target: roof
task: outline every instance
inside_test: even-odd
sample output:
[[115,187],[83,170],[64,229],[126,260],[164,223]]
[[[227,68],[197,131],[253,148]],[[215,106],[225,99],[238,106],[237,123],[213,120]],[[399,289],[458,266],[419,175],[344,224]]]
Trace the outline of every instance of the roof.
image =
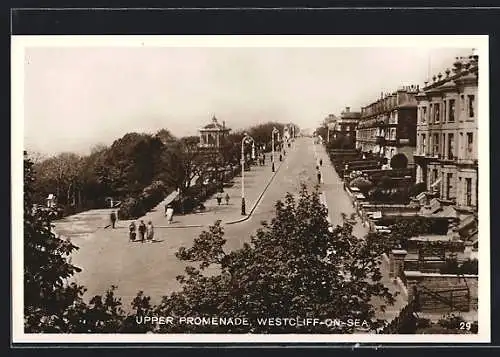
[[212,122],[204,126],[201,130],[210,130],[229,131],[230,129],[226,127],[225,126],[224,124],[220,124],[215,116],[213,116],[212,121]]
[[411,241],[425,241],[429,242],[434,241],[451,241],[453,240],[452,237],[445,235],[421,235],[419,236],[410,238]]

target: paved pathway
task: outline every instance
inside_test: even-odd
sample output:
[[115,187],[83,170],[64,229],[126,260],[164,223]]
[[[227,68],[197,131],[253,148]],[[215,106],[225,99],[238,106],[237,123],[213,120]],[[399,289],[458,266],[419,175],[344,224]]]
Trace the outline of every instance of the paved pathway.
[[[76,278],[88,288],[88,296],[103,293],[111,284],[118,285],[117,295],[121,296],[126,308],[140,289],[152,298],[152,303],[159,303],[161,297],[179,289],[179,284],[176,280],[176,276],[183,274],[186,264],[176,258],[175,254],[181,246],[190,247],[193,241],[202,231],[204,227],[191,227],[176,229],[156,229],[155,235],[156,243],[129,243],[127,237],[126,222],[119,222],[119,229],[101,229],[94,233],[91,238],[83,239],[75,236],[75,244],[82,248],[73,258],[73,262],[84,269]],[[310,138],[297,139],[292,148],[287,150],[287,154],[271,182],[269,165],[264,167],[254,166],[250,172],[245,172],[245,179],[248,213],[253,201],[257,204],[251,216],[244,222],[224,225],[226,243],[225,250],[239,249],[261,225],[262,220],[271,220],[274,216],[276,201],[282,200],[287,192],[297,193],[304,182],[311,190],[316,184],[316,179],[314,149],[323,157],[323,179],[322,189],[325,193],[330,219],[333,224],[341,224],[341,212],[350,213],[354,210],[340,180],[331,166],[323,148],[317,145],[315,149]],[[197,214],[175,217],[176,225],[180,226],[189,222],[210,224],[218,217],[225,217],[226,221],[240,217],[240,187],[237,181],[230,192],[231,205],[219,207],[213,198],[206,203],[209,213],[202,215]],[[150,212],[145,219],[152,219],[155,226],[163,226],[165,221],[163,209],[158,209],[154,212]],[[356,225],[356,233],[363,230]],[[264,189],[269,182],[268,189]]]

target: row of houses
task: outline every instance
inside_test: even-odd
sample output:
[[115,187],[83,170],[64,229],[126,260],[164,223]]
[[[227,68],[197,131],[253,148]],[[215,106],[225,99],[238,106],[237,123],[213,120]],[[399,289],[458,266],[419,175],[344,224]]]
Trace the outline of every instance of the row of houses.
[[327,142],[341,138],[350,138],[355,148],[364,153],[389,160],[397,154],[402,154],[407,157],[409,166],[415,168],[415,181],[426,185],[428,195],[439,198],[441,203],[454,205],[457,210],[477,211],[478,199],[478,55],[471,55],[467,57],[457,57],[448,69],[433,76],[431,82],[424,82],[424,86],[414,85],[401,87],[391,93],[381,93],[379,99],[371,102],[359,111],[352,111],[347,106],[340,116],[330,115],[325,119],[328,129]]

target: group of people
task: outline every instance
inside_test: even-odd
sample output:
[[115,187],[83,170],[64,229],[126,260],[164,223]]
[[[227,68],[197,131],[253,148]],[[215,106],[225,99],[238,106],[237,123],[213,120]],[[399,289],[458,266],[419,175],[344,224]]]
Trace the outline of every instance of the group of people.
[[266,157],[265,154],[262,153],[259,157],[259,164],[260,166],[264,166],[265,165],[265,161]]
[[[129,240],[133,242],[137,240],[143,244],[145,241],[152,242],[154,241],[154,229],[153,225],[151,221],[146,225],[142,219],[139,225],[137,228],[135,222],[131,222],[129,226]],[[139,233],[139,237],[137,238],[137,232]]]
[[[223,196],[223,192],[221,191],[219,191],[216,196],[216,199],[219,206],[221,205]],[[230,197],[228,193],[227,192],[224,198],[225,198],[226,205],[230,204],[229,203]]]

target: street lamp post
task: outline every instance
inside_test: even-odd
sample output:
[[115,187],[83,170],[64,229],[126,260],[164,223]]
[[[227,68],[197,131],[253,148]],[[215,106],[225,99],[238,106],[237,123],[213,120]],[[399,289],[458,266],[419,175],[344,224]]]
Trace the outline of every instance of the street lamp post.
[[244,146],[247,141],[251,140],[252,144],[252,159],[255,159],[255,143],[253,138],[246,133],[245,133],[241,143],[241,152],[242,182],[242,186],[241,195],[242,199],[241,204],[241,213],[242,215],[246,215],[245,193],[244,188],[244,179],[245,165]]
[[275,126],[272,131],[272,155],[271,159],[272,163],[272,172],[275,172],[275,162],[274,158],[275,144],[274,140],[275,134],[278,134],[278,142],[279,140],[279,132],[277,128]]

